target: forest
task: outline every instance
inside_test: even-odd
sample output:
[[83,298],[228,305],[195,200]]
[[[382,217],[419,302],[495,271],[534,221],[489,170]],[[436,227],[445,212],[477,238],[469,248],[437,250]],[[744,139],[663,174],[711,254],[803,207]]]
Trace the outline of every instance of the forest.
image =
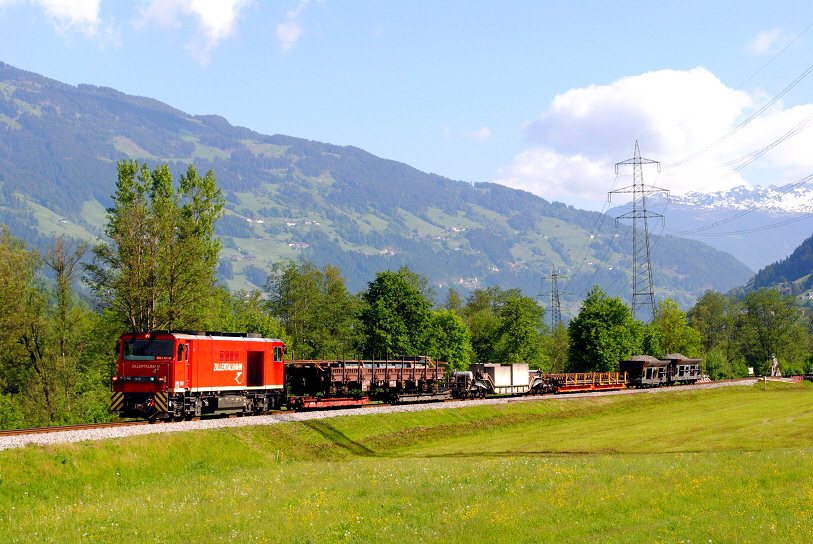
[[802,242],[787,258],[767,266],[757,272],[753,280],[753,287],[757,288],[778,285],[787,286],[793,295],[798,295],[813,288],[813,239],[813,235]]

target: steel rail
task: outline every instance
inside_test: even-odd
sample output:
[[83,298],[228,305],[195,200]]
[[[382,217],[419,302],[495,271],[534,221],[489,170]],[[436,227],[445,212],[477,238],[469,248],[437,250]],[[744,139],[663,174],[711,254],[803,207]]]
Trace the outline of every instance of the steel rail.
[[99,423],[81,424],[35,428],[20,429],[4,430],[0,430],[0,436],[10,436],[32,434],[40,434],[82,430],[97,429],[124,426],[130,426],[154,423],[149,420],[138,420],[136,421]]

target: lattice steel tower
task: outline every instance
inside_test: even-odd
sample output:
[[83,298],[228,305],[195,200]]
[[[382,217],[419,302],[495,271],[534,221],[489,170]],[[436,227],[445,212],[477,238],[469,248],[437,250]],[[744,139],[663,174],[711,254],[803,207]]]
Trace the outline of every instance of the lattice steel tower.
[[633,235],[633,279],[632,311],[633,317],[638,318],[639,310],[646,307],[650,313],[647,323],[654,316],[655,308],[650,255],[650,248],[647,218],[659,218],[663,220],[663,215],[647,211],[646,198],[647,193],[666,192],[668,198],[668,190],[651,186],[645,188],[643,178],[643,165],[655,164],[660,173],[660,162],[641,158],[637,140],[633,158],[616,164],[616,174],[619,174],[619,165],[633,165],[633,184],[629,186],[609,192],[607,201],[611,200],[612,194],[623,193],[632,193],[633,210],[616,218],[616,226],[619,219],[632,219]]
[[561,321],[561,310],[560,293],[558,287],[558,278],[567,276],[561,276],[552,266],[551,273],[544,278],[551,280],[551,289],[549,293],[540,293],[540,296],[550,295],[550,304],[551,328],[553,331]]
[[551,330],[555,329],[557,325],[561,322],[561,308],[557,281],[559,274],[552,268],[549,276],[548,277],[551,281],[551,294],[550,292],[551,300]]

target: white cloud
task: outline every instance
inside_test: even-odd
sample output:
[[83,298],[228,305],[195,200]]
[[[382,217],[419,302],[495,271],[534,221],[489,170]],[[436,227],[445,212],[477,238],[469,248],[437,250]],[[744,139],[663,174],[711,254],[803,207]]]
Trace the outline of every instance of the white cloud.
[[298,20],[302,11],[309,2],[309,0],[301,0],[296,9],[290,10],[286,13],[285,21],[276,25],[276,35],[282,51],[287,51],[293,48],[296,44],[303,30],[301,25]]
[[[29,2],[42,8],[48,17],[52,20],[59,31],[75,30],[94,37],[98,34],[101,21],[100,16],[100,6],[101,0],[29,0]],[[0,5],[18,3],[13,0],[0,0]]]
[[204,65],[208,61],[211,50],[220,42],[235,32],[241,11],[249,4],[249,0],[148,0],[147,5],[141,9],[141,13],[145,22],[153,21],[164,27],[180,27],[179,14],[197,19],[198,26],[203,35],[202,39],[191,42],[188,47]]
[[480,129],[476,131],[470,132],[466,132],[467,136],[482,142],[486,141],[491,138],[492,134],[491,130],[485,126]]
[[[529,191],[549,199],[577,198],[603,202],[615,179],[614,164],[630,158],[637,139],[644,157],[659,161],[666,167],[658,179],[655,169],[644,170],[644,181],[681,193],[698,189],[721,190],[741,184],[779,184],[793,180],[800,172],[809,173],[813,166],[813,155],[803,150],[813,148],[813,131],[806,131],[778,147],[741,173],[733,173],[730,166],[719,166],[769,144],[813,112],[813,104],[784,109],[779,102],[744,128],[683,166],[668,166],[694,154],[729,132],[766,101],[766,96],[731,90],[703,67],[688,71],[664,70],[621,79],[609,85],[573,89],[555,97],[547,111],[524,125],[523,130],[532,147],[516,156],[512,163],[498,171],[496,182]],[[630,184],[631,171],[622,171],[615,188]]]
[[777,28],[770,31],[763,31],[751,42],[746,47],[746,49],[753,54],[757,55],[781,46],[786,44],[789,38],[784,35],[781,30]]

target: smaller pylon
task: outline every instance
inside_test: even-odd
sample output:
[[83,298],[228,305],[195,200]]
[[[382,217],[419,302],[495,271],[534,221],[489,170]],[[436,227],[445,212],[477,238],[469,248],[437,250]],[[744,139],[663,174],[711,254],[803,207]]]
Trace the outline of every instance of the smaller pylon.
[[550,304],[551,326],[551,330],[555,329],[561,322],[561,308],[560,293],[558,287],[558,278],[565,277],[558,273],[554,267],[551,268],[551,273],[542,279],[549,279],[551,282],[551,289],[549,293],[540,293],[540,296],[550,294]]

